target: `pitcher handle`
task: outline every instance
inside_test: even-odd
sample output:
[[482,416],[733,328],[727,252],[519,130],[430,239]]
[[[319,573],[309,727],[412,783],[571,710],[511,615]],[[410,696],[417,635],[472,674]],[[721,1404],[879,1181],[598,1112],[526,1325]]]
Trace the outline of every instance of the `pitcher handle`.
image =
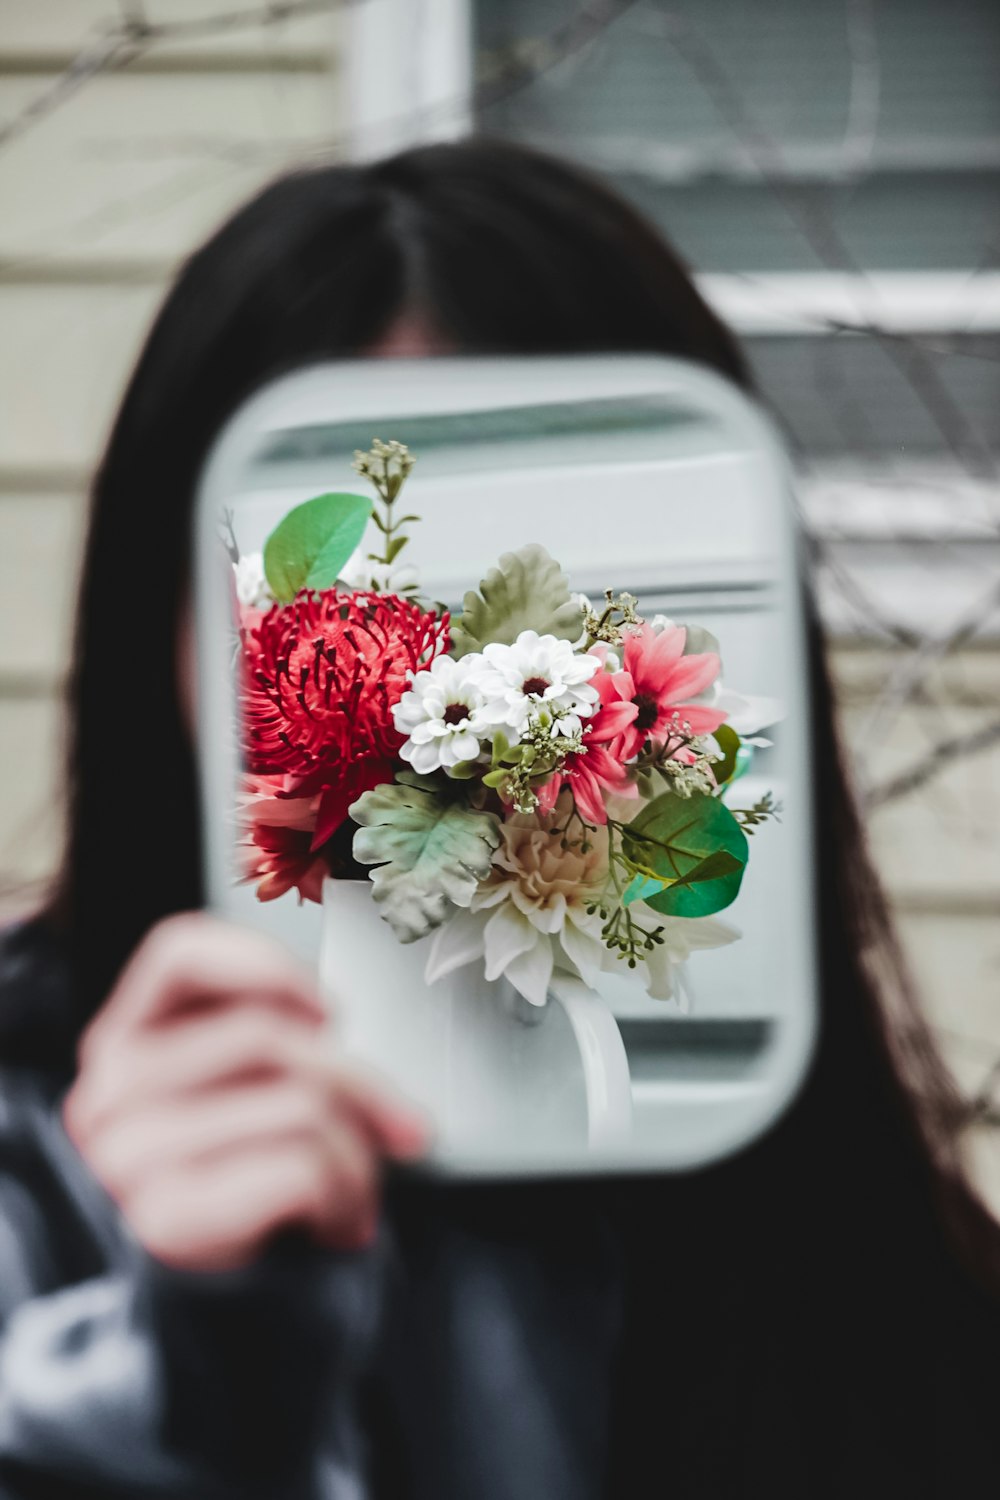
[[631,1135],[632,1103],[631,1079],[627,1056],[619,1028],[606,1002],[582,980],[568,975],[555,974],[550,982],[549,995],[561,1004],[569,1020],[580,1051],[586,1091],[589,1145],[598,1147],[617,1144]]

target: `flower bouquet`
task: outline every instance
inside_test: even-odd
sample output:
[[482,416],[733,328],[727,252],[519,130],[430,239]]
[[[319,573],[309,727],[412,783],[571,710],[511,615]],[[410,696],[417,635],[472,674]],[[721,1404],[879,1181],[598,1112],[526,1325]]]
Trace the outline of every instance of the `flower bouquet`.
[[[483,964],[487,981],[505,977],[527,1002],[544,1006],[554,971],[592,981],[597,972],[624,964],[659,999],[678,998],[677,971],[692,950],[732,941],[738,934],[716,916],[736,898],[748,862],[748,834],[778,811],[769,795],[745,809],[729,807],[722,796],[753,754],[743,736],[764,726],[752,702],[722,690],[718,644],[702,629],[639,615],[634,596],[608,592],[599,608],[572,590],[557,562],[537,544],[503,555],[455,615],[420,596],[416,571],[400,562],[415,515],[399,515],[399,498],[415,460],[401,443],[376,441],[353,465],[375,494],[324,494],[295,507],[271,533],[260,556],[233,557],[239,603],[246,873],[264,902],[295,889],[301,899],[320,901],[328,880],[365,878],[379,912],[402,944],[427,937],[425,979],[430,984],[468,963]],[[370,524],[380,540],[376,552],[362,548]]]

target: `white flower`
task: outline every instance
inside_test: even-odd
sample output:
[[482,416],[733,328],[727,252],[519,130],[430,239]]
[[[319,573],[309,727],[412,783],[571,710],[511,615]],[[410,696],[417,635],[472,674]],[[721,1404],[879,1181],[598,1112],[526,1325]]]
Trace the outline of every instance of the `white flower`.
[[480,716],[485,699],[481,681],[483,670],[482,656],[470,654],[458,661],[444,655],[437,656],[430,665],[413,676],[410,688],[393,708],[393,718],[397,731],[408,736],[399,754],[419,773],[428,774],[440,768],[447,770],[461,763],[476,760],[480,753],[480,741],[489,736]]
[[607,876],[607,830],[596,833],[586,854],[578,847],[562,848],[562,833],[550,831],[549,822],[559,823],[560,819],[514,814],[504,822],[490,877],[474,893],[470,910],[458,912],[434,933],[425,973],[428,984],[469,962],[484,960],[487,980],[505,977],[526,1000],[538,1006],[545,1005],[553,969],[584,977],[598,972],[603,951],[600,915],[587,912],[587,904],[600,896]]
[[[685,964],[692,952],[729,945],[740,937],[740,931],[714,916],[700,917],[678,917],[660,914],[642,902],[634,902],[629,909],[633,919],[646,929],[661,928],[663,941],[646,954],[637,966],[636,974],[644,982],[647,994],[654,1000],[676,1000],[681,1010],[687,1011],[688,1006],[685,994]],[[622,973],[622,963],[612,951],[603,948],[601,967],[608,972]]]
[[234,566],[237,597],[243,607],[266,611],[276,600],[267,582],[264,570],[262,552],[242,555]]
[[590,654],[575,652],[571,643],[548,634],[540,636],[532,629],[520,633],[513,645],[492,642],[484,647],[482,684],[486,699],[483,717],[495,725],[520,734],[526,728],[529,718],[542,704],[557,715],[563,735],[569,736],[582,732],[581,719],[591,716],[599,699],[596,689],[588,682],[600,666],[598,659]]
[[350,589],[380,593],[399,594],[414,590],[420,581],[416,567],[408,564],[388,564],[374,560],[366,555],[363,543],[348,560],[341,571],[341,580]]

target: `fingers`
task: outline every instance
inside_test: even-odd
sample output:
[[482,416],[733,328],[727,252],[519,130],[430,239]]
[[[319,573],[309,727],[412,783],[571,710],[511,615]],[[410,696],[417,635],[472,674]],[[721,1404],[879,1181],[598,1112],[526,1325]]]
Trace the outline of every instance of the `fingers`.
[[105,1119],[129,1112],[155,1098],[180,1099],[212,1089],[314,1072],[322,1056],[311,1027],[301,1028],[270,1008],[248,1004],[193,1018],[171,1028],[157,1031],[108,1033],[92,1044],[65,1106],[66,1123],[74,1136],[96,1129]]
[[65,1103],[63,1120],[77,1145],[117,1119],[127,1119],[159,1099],[169,1109],[204,1094],[284,1081],[310,1093],[326,1110],[344,1113],[379,1152],[401,1160],[421,1155],[427,1146],[427,1126],[411,1107],[394,1098],[385,1084],[339,1062],[328,1048],[317,1046],[315,1035],[269,1010],[250,1006],[202,1016],[165,1031],[106,1037],[103,1046],[93,1048]]
[[207,1271],[233,1269],[249,1263],[273,1235],[286,1227],[301,1227],[319,1242],[346,1250],[364,1248],[374,1237],[377,1215],[375,1174],[367,1169],[361,1145],[345,1133],[334,1138],[325,1157],[304,1153],[298,1144],[279,1143],[264,1150],[244,1150],[216,1161],[184,1167],[150,1180],[130,1203],[129,1220],[142,1245],[154,1256],[169,1266]]
[[272,1143],[300,1143],[304,1151],[322,1152],[333,1124],[309,1092],[288,1082],[262,1087],[250,1087],[204,1096],[179,1110],[172,1101],[158,1101],[144,1110],[132,1110],[126,1129],[114,1118],[91,1133],[88,1139],[89,1160],[112,1195],[121,1200],[136,1192],[145,1176],[153,1177],[181,1164],[196,1165],[241,1149],[263,1149]]
[[367,1138],[375,1149],[393,1159],[402,1161],[415,1159],[426,1152],[430,1139],[430,1123],[409,1103],[395,1098],[385,1084],[353,1068],[337,1067],[334,1071],[334,1091],[339,1111],[351,1119],[357,1130]]
[[198,912],[169,918],[156,926],[129,961],[106,1005],[83,1038],[80,1055],[81,1065],[90,1050],[124,1034],[162,1025],[181,1014],[207,1008],[251,1003],[267,1007],[314,1027],[323,1026],[327,1016],[310,975],[298,967],[281,947],[256,933],[238,930]]
[[162,922],[138,948],[81,1047],[79,1072],[62,1110],[67,1131],[147,1249],[170,1264],[201,1270],[246,1263],[277,1230],[296,1224],[324,1245],[350,1249],[370,1242],[375,1230],[382,1160],[421,1156],[430,1140],[424,1119],[377,1078],[344,1063],[320,1035],[328,1019],[311,980],[272,942],[195,913]]

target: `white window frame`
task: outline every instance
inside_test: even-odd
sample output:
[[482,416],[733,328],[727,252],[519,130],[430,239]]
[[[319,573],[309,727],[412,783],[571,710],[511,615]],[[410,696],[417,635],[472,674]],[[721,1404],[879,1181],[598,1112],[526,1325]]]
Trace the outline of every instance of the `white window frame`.
[[343,80],[347,154],[353,161],[365,161],[418,144],[461,138],[471,130],[473,77],[472,17],[470,0],[365,0],[347,6],[342,23],[344,66]]

